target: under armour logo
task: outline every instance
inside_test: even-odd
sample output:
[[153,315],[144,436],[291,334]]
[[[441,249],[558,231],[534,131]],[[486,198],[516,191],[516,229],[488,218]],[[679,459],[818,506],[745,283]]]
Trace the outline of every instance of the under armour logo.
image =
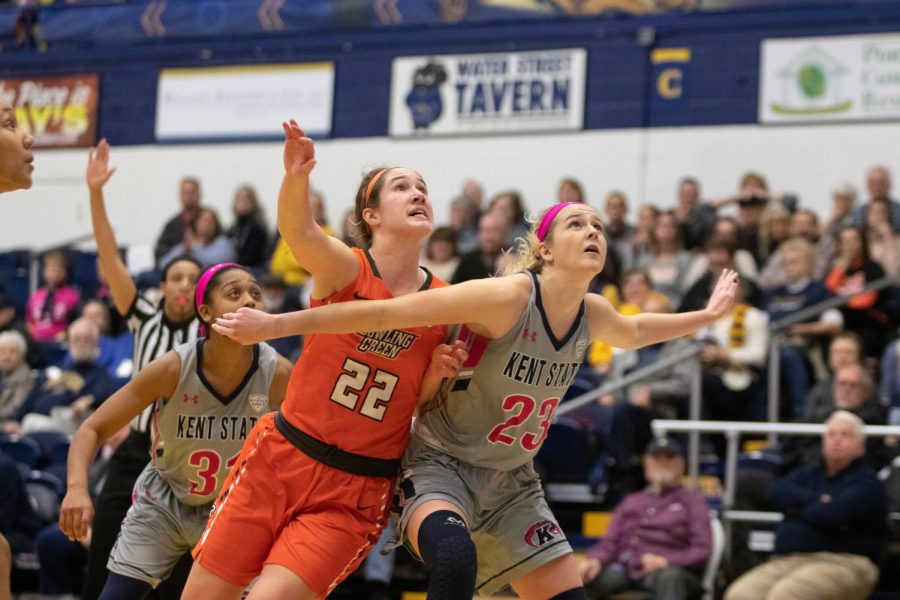
[[530,329],[526,327],[523,332],[522,339],[528,339],[528,338],[530,334],[531,342],[535,342],[536,340],[537,335],[537,331],[533,331],[529,330]]
[[199,397],[196,393],[192,396],[184,392],[182,401],[187,404],[188,403],[192,401],[194,405],[199,403]]

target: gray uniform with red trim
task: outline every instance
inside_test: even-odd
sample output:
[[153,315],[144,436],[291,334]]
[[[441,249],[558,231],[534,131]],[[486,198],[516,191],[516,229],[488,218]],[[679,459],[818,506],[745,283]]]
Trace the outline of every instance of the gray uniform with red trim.
[[134,485],[133,500],[107,564],[110,571],[145,581],[155,587],[168,576],[181,556],[193,547],[204,530],[212,505],[248,434],[260,416],[270,411],[268,394],[276,369],[277,353],[265,343],[254,346],[254,360],[239,386],[226,398],[209,386],[201,368],[204,338],[174,347],[181,360],[179,382],[170,399],[157,399],[151,422],[151,460]]
[[532,295],[518,323],[504,336],[491,341],[472,334],[463,328],[459,337],[467,341],[469,358],[454,381],[448,383],[440,396],[421,409],[403,463],[395,508],[400,511],[399,520],[401,535],[414,508],[427,500],[440,499],[452,502],[463,511],[478,550],[478,592],[492,594],[546,562],[571,551],[546,502],[531,462],[547,435],[553,414],[581,365],[590,337],[583,303],[569,331],[560,341],[552,334],[542,305],[537,276],[532,274]]

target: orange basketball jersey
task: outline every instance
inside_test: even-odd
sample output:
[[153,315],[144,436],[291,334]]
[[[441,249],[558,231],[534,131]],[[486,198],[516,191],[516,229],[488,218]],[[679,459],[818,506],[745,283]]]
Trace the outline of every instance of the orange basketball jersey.
[[[448,328],[442,325],[381,332],[363,332],[351,334],[317,334],[307,336],[302,354],[294,367],[281,411],[290,423],[309,435],[348,452],[383,459],[399,459],[407,445],[411,419],[418,402],[421,381],[436,346],[446,341]],[[348,286],[323,300],[312,300],[312,306],[355,300],[389,299],[393,296],[381,278],[370,255],[365,250],[355,249],[360,267],[357,276]],[[419,291],[448,285],[427,272],[427,278]]]

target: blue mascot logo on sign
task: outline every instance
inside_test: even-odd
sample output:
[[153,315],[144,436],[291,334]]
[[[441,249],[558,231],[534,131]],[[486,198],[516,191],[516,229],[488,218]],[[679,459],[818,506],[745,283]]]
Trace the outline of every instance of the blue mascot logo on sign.
[[441,116],[443,108],[440,86],[447,81],[447,71],[441,64],[430,62],[416,70],[413,76],[413,86],[406,98],[406,103],[410,110],[415,131],[425,130]]

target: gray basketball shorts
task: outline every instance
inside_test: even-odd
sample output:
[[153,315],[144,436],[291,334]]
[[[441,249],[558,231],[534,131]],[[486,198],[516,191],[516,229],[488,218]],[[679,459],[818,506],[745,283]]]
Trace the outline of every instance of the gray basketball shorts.
[[403,460],[395,491],[392,515],[397,527],[399,540],[404,540],[412,553],[406,534],[406,528],[411,514],[426,501],[443,500],[456,505],[466,519],[477,551],[478,570],[476,584],[478,594],[491,595],[550,561],[573,551],[548,506],[538,477],[530,463],[509,471],[502,471],[473,466],[428,445],[413,434]]
[[155,588],[170,575],[181,556],[195,545],[203,531],[212,507],[211,502],[196,506],[187,505],[180,502],[167,482],[153,465],[149,462],[135,483],[132,505],[127,513],[107,564],[109,571],[146,582]]

